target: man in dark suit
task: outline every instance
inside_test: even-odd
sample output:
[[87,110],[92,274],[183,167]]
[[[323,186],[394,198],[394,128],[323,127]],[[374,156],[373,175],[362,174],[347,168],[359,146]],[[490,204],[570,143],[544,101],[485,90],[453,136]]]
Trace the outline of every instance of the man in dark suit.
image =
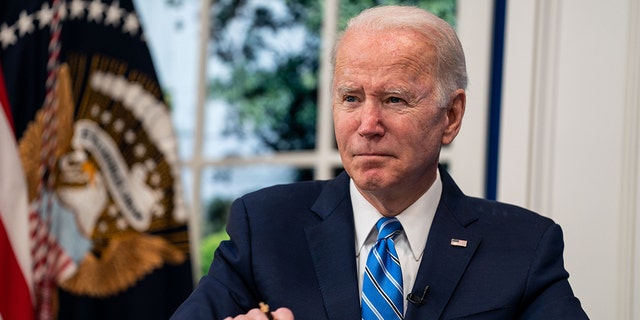
[[[465,109],[467,80],[464,55],[455,32],[447,23],[425,11],[414,7],[385,6],[366,10],[351,21],[337,44],[334,60],[333,111],[336,138],[345,171],[333,180],[306,182],[271,187],[244,196],[233,203],[227,229],[231,240],[222,243],[216,253],[209,272],[172,318],[181,319],[268,319],[257,307],[262,300],[271,305],[276,319],[367,319],[371,316],[386,319],[588,319],[568,282],[568,274],[563,265],[563,242],[561,228],[551,220],[519,207],[465,196],[442,166],[438,165],[441,147],[452,142],[459,131]],[[396,263],[402,272],[392,281],[402,301],[396,302],[385,283],[396,276],[385,261]],[[402,226],[383,239],[376,240],[388,222]],[[370,263],[382,245],[376,266]],[[371,269],[383,269],[381,281]],[[383,299],[376,301],[373,294],[379,294]],[[372,282],[377,293],[370,293]]]

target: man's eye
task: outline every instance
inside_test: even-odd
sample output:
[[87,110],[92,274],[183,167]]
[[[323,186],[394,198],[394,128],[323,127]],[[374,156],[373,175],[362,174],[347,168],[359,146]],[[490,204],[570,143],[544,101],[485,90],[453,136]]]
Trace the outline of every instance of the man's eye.
[[345,102],[349,102],[350,103],[355,102],[357,101],[355,96],[345,96],[344,99]]
[[403,101],[403,99],[396,97],[390,97],[389,99],[388,97],[388,102],[394,104],[398,103],[402,103]]

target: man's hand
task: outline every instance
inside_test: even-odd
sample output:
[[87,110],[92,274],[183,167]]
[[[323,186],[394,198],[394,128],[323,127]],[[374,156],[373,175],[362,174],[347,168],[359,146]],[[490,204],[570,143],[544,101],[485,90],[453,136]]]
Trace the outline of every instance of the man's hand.
[[[229,316],[223,320],[269,320],[268,316],[258,308],[254,308],[256,309],[251,309],[248,313],[243,315],[239,315],[233,318]],[[273,319],[278,320],[295,320],[292,311],[287,308],[280,308],[270,313],[273,315]]]

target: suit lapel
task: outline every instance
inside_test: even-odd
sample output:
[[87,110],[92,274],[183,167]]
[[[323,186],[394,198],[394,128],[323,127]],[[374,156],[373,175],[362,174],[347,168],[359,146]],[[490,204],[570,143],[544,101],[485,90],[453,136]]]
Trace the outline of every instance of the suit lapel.
[[[469,231],[466,227],[477,220],[474,211],[464,205],[464,196],[445,170],[440,170],[443,183],[443,193],[430,230],[427,243],[412,293],[422,293],[427,284],[430,288],[421,305],[408,304],[406,315],[406,319],[439,319],[443,312],[481,241],[480,237]],[[466,240],[466,245],[452,245],[452,239]]]
[[306,228],[305,231],[317,278],[327,314],[329,319],[356,319],[360,317],[359,297],[355,254],[354,233],[354,223],[351,202],[349,197],[348,182],[349,177],[344,173],[329,183],[318,198],[312,209],[323,220],[319,223]]

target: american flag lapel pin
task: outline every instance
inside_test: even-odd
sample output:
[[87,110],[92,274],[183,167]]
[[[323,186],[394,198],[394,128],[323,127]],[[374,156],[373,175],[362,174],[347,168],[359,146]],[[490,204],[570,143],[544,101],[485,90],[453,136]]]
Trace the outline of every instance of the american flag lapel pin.
[[452,238],[450,244],[451,246],[462,247],[467,247],[467,240],[458,239]]

